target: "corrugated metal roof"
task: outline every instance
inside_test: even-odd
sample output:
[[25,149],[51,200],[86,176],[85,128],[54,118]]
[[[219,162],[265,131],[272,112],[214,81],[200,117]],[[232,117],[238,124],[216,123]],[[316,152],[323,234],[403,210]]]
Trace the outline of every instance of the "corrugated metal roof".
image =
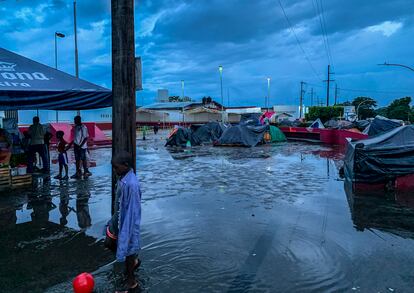
[[198,102],[167,102],[165,103],[155,103],[141,107],[143,109],[181,109],[193,105],[202,104]]

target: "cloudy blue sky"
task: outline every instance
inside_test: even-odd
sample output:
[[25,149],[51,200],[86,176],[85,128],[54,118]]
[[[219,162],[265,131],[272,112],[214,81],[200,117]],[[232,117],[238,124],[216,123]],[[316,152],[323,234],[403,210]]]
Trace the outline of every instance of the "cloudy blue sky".
[[[330,61],[335,73],[333,77],[338,84],[340,101],[349,100],[358,95],[372,96],[383,106],[395,98],[409,95],[414,97],[414,72],[402,68],[377,66],[384,61],[414,66],[414,3],[410,0],[279,0],[144,0],[135,2],[136,55],[143,57],[143,91],[137,94],[138,104],[153,102],[158,88],[168,88],[171,95],[181,95],[181,80],[185,80],[185,93],[198,101],[205,94],[220,100],[220,89],[218,65],[224,65],[223,80],[226,106],[228,92],[230,97],[230,105],[263,105],[267,90],[266,76],[271,76],[271,104],[297,104],[301,81],[307,82],[305,103],[310,105],[310,94],[312,86],[321,101],[325,100],[326,94],[323,81],[326,77],[327,66]],[[59,69],[74,74],[74,52],[72,0],[0,0],[0,46],[49,65],[54,66],[54,31],[66,33],[66,38],[59,40]],[[78,0],[78,29],[80,77],[107,87],[111,87],[111,28],[109,0]]]

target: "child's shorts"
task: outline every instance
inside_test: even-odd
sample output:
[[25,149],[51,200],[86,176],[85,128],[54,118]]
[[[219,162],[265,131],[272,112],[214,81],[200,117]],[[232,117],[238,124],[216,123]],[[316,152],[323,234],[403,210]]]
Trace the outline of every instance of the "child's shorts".
[[68,159],[66,151],[65,153],[59,153],[58,158],[59,165],[67,166],[68,164]]

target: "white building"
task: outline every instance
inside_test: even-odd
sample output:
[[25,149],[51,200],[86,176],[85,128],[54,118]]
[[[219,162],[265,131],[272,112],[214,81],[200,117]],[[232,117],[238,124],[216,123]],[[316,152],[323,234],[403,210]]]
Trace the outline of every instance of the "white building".
[[168,89],[158,89],[157,94],[157,98],[156,100],[158,103],[169,102],[168,97],[169,99],[169,94]]

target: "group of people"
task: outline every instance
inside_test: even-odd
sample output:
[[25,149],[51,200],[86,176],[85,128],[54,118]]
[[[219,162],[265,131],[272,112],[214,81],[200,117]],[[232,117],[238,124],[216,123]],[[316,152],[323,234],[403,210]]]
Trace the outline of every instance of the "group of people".
[[[76,116],[74,119],[73,140],[69,143],[64,139],[65,133],[60,130],[56,132],[57,145],[59,169],[59,174],[53,178],[58,179],[69,179],[68,168],[68,160],[67,151],[73,146],[76,165],[76,173],[70,177],[74,179],[86,178],[92,175],[88,168],[88,161],[87,156],[88,148],[87,143],[89,136],[87,127],[83,124],[80,116]],[[50,173],[50,157],[49,153],[50,141],[52,137],[51,133],[45,130],[44,126],[40,124],[40,120],[37,116],[33,118],[33,124],[29,127],[28,131],[25,131],[22,145],[27,155],[27,173],[34,173],[34,164],[37,152],[42,162],[42,167],[41,172],[46,173]],[[65,171],[65,175],[63,175],[63,170]]]
[[[138,254],[141,248],[140,232],[141,212],[141,192],[140,185],[135,173],[131,154],[124,152],[119,152],[113,156],[111,163],[114,170],[118,177],[116,187],[115,198],[114,213],[105,230],[106,234],[105,246],[115,253],[117,261],[125,263],[126,269],[126,290],[116,292],[134,292],[139,289],[139,285],[134,273],[139,267],[141,262],[138,258]],[[59,167],[59,174],[54,178],[61,179],[68,179],[68,160],[67,151],[73,146],[76,163],[76,173],[70,178],[81,178],[82,175],[87,177],[91,175],[88,169],[87,151],[88,153],[87,141],[89,136],[87,128],[82,122],[80,116],[74,117],[73,140],[68,143],[64,138],[65,133],[61,131],[56,132]],[[28,171],[32,171],[35,154],[38,153],[42,159],[44,172],[49,171],[49,165],[47,161],[47,148],[46,139],[50,140],[51,136],[47,135],[38,117],[33,117],[33,123],[25,135],[28,139]],[[158,125],[154,128],[154,132],[158,133]]]

